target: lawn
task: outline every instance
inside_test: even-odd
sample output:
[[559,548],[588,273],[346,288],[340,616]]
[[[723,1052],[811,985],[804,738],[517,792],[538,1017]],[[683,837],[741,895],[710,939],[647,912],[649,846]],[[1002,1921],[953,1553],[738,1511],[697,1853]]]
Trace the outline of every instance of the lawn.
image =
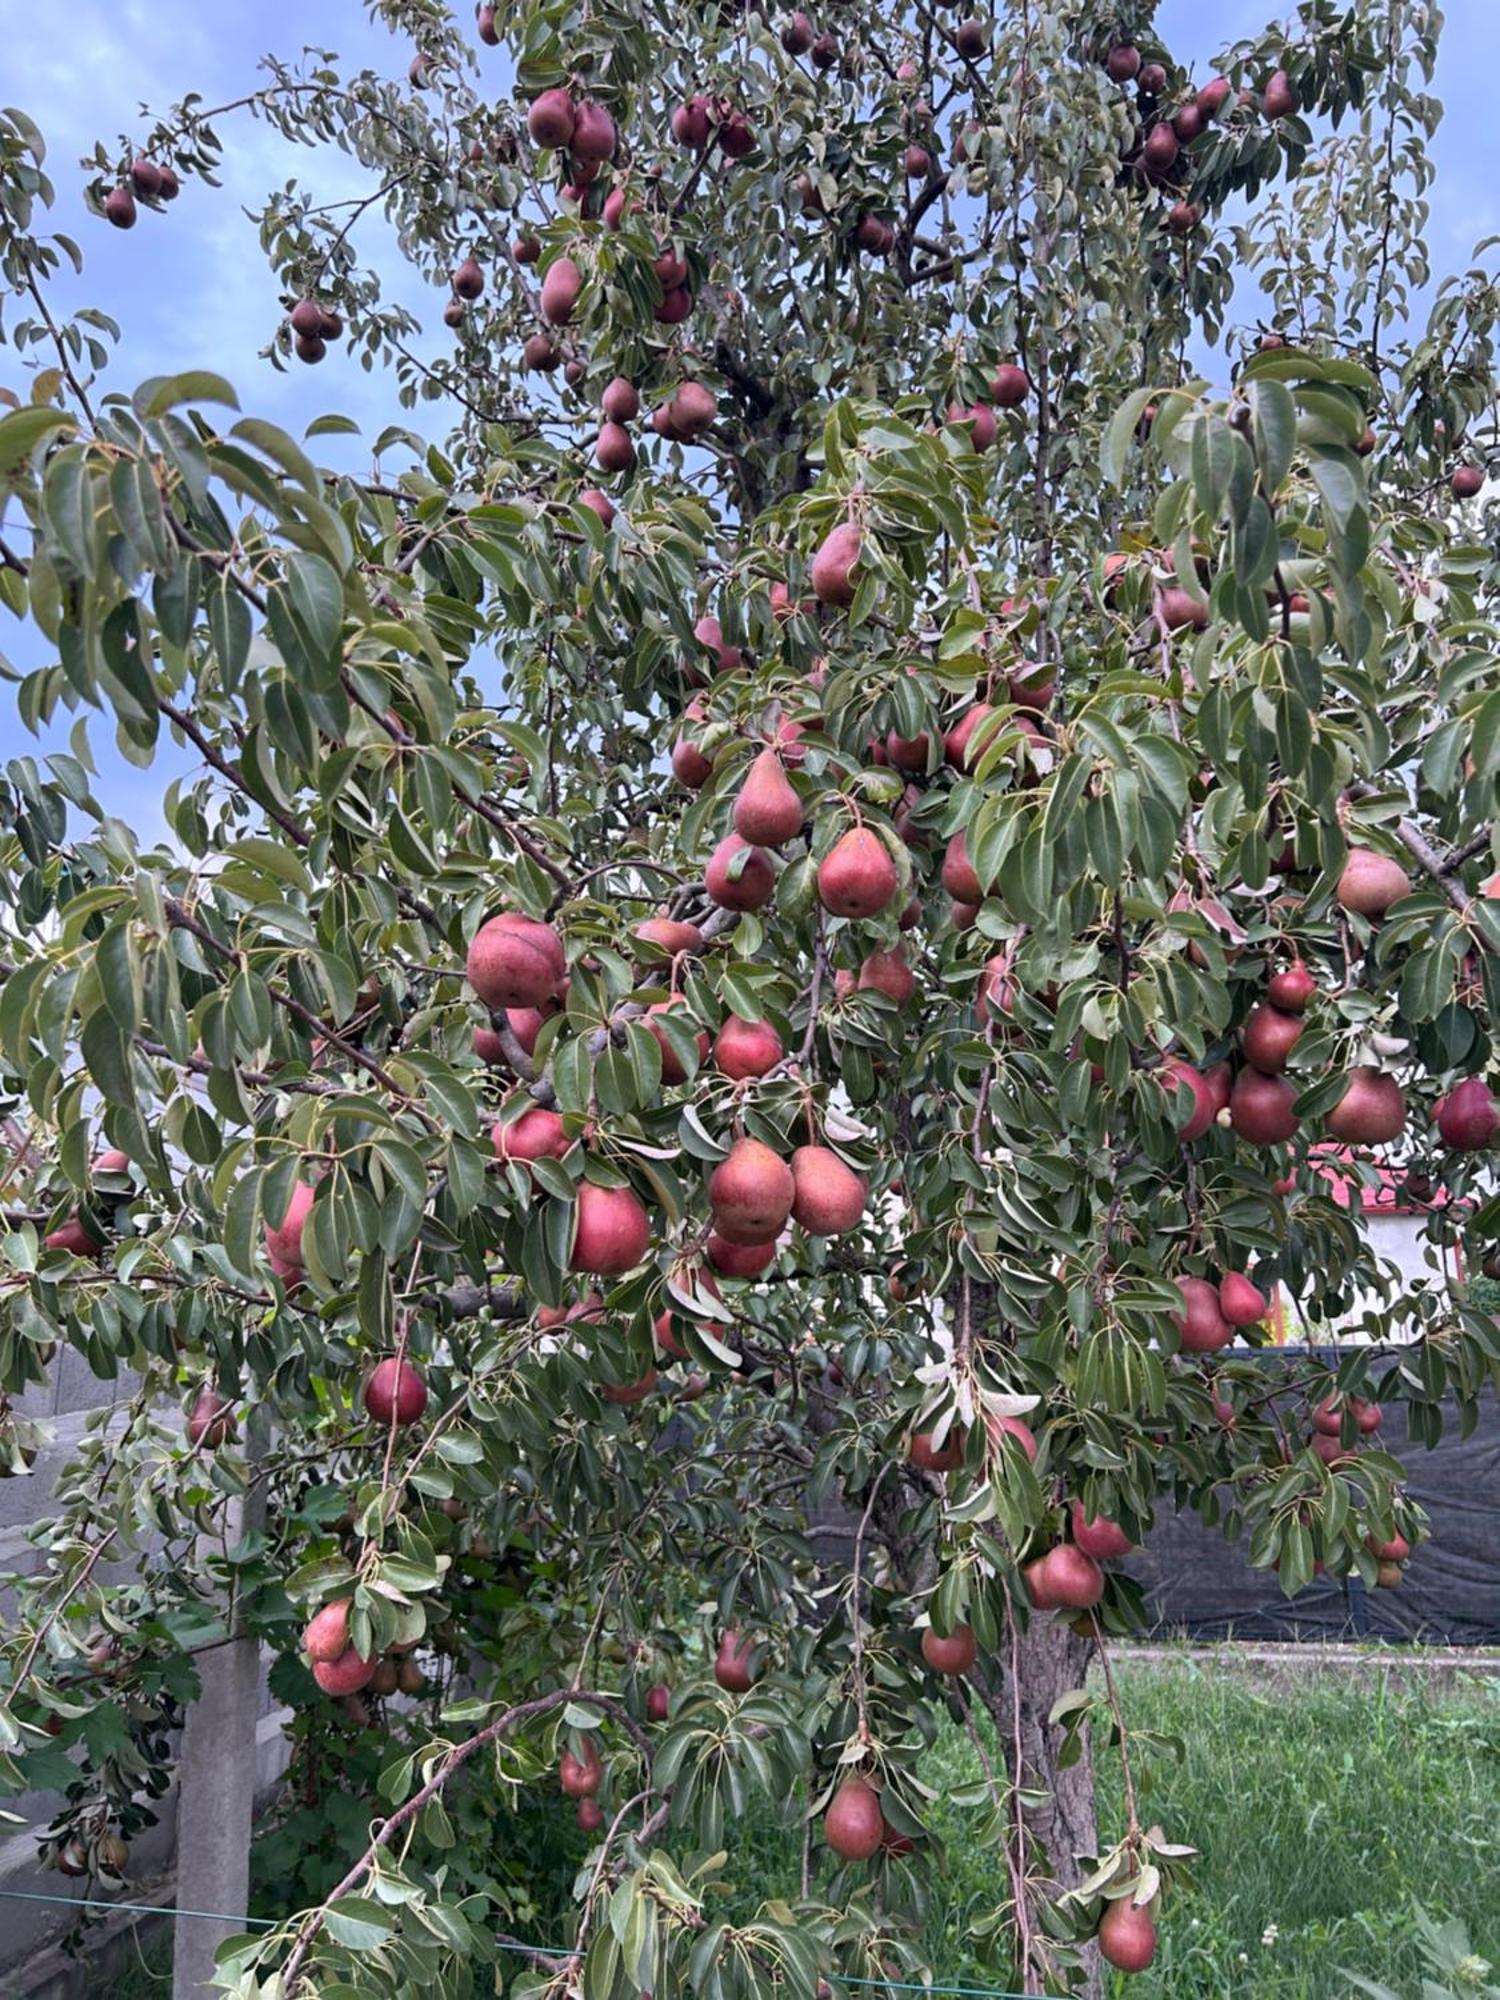
[[[1342,1966],[1418,2000],[1422,1977],[1411,1905],[1418,1899],[1434,1917],[1462,1919],[1482,1956],[1500,1962],[1500,1683],[1473,1682],[1445,1692],[1379,1676],[1274,1678],[1220,1671],[1185,1658],[1169,1665],[1126,1666],[1118,1677],[1128,1723],[1181,1739],[1183,1757],[1153,1756],[1138,1772],[1146,1814],[1201,1851],[1193,1887],[1175,1897],[1161,1924],[1161,1951],[1152,1972],[1118,1986],[1134,2000],[1351,2000]],[[1005,1983],[963,1946],[967,1918],[993,1906],[997,1892],[994,1858],[965,1843],[963,1813],[939,1807],[935,1827],[949,1850],[925,1941],[936,1979],[982,1989]],[[738,1904],[796,1891],[798,1842],[767,1813],[741,1823],[737,1856]],[[966,1737],[946,1734],[926,1774],[940,1787],[968,1782],[976,1767]],[[141,1968],[97,1988],[114,2000],[161,2000],[166,1984]],[[1112,1830],[1121,1822],[1117,1773],[1101,1769],[1101,1825]],[[558,1934],[561,1900],[540,1922],[549,1941]],[[561,1801],[556,1802],[558,1846],[568,1839]]]

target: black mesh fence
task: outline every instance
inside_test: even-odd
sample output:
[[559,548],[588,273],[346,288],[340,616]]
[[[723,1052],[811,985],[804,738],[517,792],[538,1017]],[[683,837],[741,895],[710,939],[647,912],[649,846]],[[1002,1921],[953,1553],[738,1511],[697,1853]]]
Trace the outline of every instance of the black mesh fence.
[[[1359,1581],[1318,1578],[1292,1601],[1283,1597],[1275,1573],[1249,1567],[1247,1541],[1230,1543],[1191,1514],[1160,1514],[1148,1544],[1123,1566],[1146,1586],[1149,1617],[1156,1635],[1282,1641],[1377,1638],[1385,1641],[1466,1646],[1500,1644],[1500,1400],[1487,1396],[1481,1401],[1479,1426],[1467,1437],[1460,1436],[1456,1407],[1445,1407],[1442,1440],[1432,1451],[1406,1438],[1400,1404],[1388,1406],[1382,1438],[1408,1468],[1408,1491],[1430,1516],[1430,1537],[1416,1548],[1399,1589],[1366,1590]],[[1263,1365],[1277,1369],[1293,1350],[1268,1350]],[[1336,1363],[1339,1355],[1320,1350],[1321,1358]]]

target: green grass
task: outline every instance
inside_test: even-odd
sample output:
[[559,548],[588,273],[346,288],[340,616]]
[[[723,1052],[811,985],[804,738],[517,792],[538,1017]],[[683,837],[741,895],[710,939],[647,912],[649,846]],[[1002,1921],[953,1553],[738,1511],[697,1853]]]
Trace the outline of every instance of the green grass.
[[[1175,1894],[1162,1916],[1157,1966],[1117,1990],[1138,2000],[1352,2000],[1341,1966],[1417,1999],[1422,1983],[1411,1905],[1466,1923],[1476,1952],[1500,1962],[1500,1684],[1477,1683],[1435,1693],[1423,1682],[1386,1682],[1373,1670],[1363,1679],[1226,1672],[1187,1657],[1168,1665],[1123,1665],[1117,1677],[1128,1724],[1181,1739],[1182,1759],[1155,1753],[1137,1766],[1143,1816],[1200,1851],[1192,1885]],[[933,1822],[947,1852],[925,1925],[924,1950],[937,1980],[991,1988],[1005,1982],[964,1945],[970,1919],[994,1907],[1002,1893],[998,1858],[966,1837],[971,1816],[940,1803]],[[762,1899],[796,1893],[801,1841],[767,1809],[750,1815],[735,1828],[732,1868],[736,1911],[747,1914]],[[577,1838],[563,1802],[550,1795],[525,1802],[525,1853],[550,1855],[549,1882],[536,1882],[535,1937],[559,1942]],[[968,1782],[978,1773],[968,1739],[951,1730],[934,1750],[925,1775],[942,1790]],[[94,1989],[109,2000],[161,2000],[168,1990],[155,1953],[150,1965]],[[1116,1836],[1123,1820],[1117,1767],[1104,1758],[1099,1772],[1101,1839]]]
[[[1342,1967],[1417,1998],[1422,1978],[1411,1905],[1466,1923],[1476,1952],[1500,1962],[1500,1686],[1480,1683],[1443,1693],[1379,1677],[1271,1679],[1195,1665],[1186,1655],[1180,1665],[1124,1667],[1117,1677],[1128,1725],[1181,1739],[1183,1758],[1157,1753],[1136,1762],[1143,1819],[1199,1850],[1191,1886],[1180,1888],[1161,1917],[1158,1961],[1146,1976],[1117,1980],[1117,1993],[1138,2000],[1351,2000]],[[965,1841],[966,1814],[940,1805],[932,1818],[947,1855],[924,1932],[924,1948],[936,1980],[982,1988],[1006,1984],[964,1945],[969,1919],[995,1906],[1001,1895],[998,1857]],[[795,1888],[796,1839],[767,1818],[743,1827],[736,1857],[740,1904]],[[971,1782],[978,1774],[972,1747],[957,1730],[945,1734],[923,1774],[941,1788]],[[1116,1837],[1124,1824],[1117,1761],[1105,1757],[1099,1769],[1101,1841]]]

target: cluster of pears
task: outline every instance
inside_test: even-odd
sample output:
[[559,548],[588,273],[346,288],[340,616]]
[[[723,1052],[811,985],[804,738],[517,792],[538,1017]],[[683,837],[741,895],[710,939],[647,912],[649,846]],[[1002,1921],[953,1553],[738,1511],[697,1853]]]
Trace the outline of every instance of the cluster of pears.
[[112,225],[123,230],[134,228],[138,215],[137,196],[149,206],[159,210],[163,204],[175,201],[181,190],[179,177],[171,164],[160,164],[142,156],[132,161],[126,178],[110,190],[103,203],[103,214]]

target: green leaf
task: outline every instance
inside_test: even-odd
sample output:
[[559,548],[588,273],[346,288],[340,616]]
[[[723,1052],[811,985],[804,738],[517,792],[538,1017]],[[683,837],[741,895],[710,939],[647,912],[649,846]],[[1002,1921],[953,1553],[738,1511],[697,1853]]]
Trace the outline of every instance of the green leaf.
[[1252,431],[1262,488],[1267,497],[1274,500],[1290,468],[1296,444],[1296,408],[1290,392],[1278,381],[1266,378],[1251,381],[1247,391],[1252,417]]
[[1100,451],[1100,470],[1107,484],[1117,487],[1123,486],[1129,454],[1135,442],[1140,421],[1147,407],[1156,398],[1156,391],[1149,387],[1134,391],[1118,409],[1106,429]]
[[76,429],[76,420],[68,413],[50,406],[34,406],[11,413],[0,419],[0,475],[8,475],[17,470],[41,442],[60,431]]
[[395,1916],[371,1899],[347,1896],[329,1905],[326,1914],[327,1929],[335,1941],[349,1949],[362,1952],[373,1951],[396,1933]]
[[240,407],[235,389],[222,377],[206,370],[190,370],[172,376],[149,378],[139,385],[132,399],[137,414],[143,418],[155,418],[186,403],[213,402],[236,410]]

